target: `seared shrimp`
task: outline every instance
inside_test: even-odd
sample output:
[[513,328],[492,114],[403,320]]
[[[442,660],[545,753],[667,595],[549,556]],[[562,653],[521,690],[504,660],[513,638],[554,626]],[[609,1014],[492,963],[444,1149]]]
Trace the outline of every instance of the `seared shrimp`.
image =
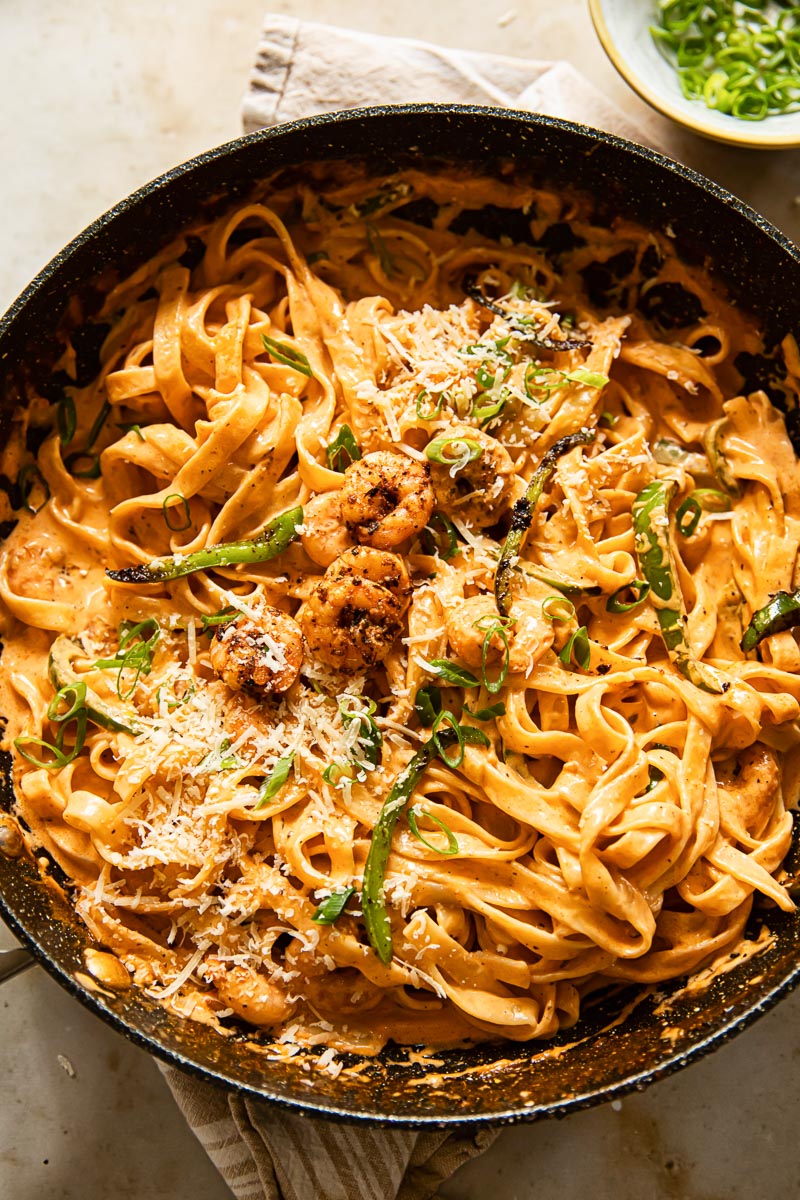
[[327,567],[340,555],[354,544],[351,536],[343,521],[340,491],[331,491],[316,495],[303,506],[303,530],[301,541],[306,554],[318,565]]
[[253,1025],[269,1027],[277,1025],[291,1014],[293,1006],[281,988],[251,967],[226,963],[215,956],[208,956],[203,965],[203,976],[214,985],[219,998],[225,1006],[233,1010],[235,1015]]
[[428,523],[435,505],[435,499],[430,480],[430,467],[403,455],[385,451],[376,451],[353,463],[345,470],[341,498],[341,510],[345,523],[361,543],[383,550],[390,549],[422,531]]
[[[492,631],[487,644],[486,665],[502,662],[506,652],[504,642],[499,631],[503,626],[492,595],[478,595],[460,602],[445,618],[448,640],[455,654],[472,668],[479,669],[483,666],[483,646],[487,635]],[[511,612],[512,622],[505,626],[504,632],[508,643],[508,669],[512,672],[528,672],[553,643],[553,624],[542,616],[540,602],[522,599],[514,603]]]
[[233,690],[242,690],[263,696],[287,691],[297,678],[302,663],[303,651],[302,633],[296,622],[280,610],[264,603],[253,608],[253,615],[243,614],[216,628],[210,650],[211,665],[223,681]]
[[304,606],[301,615],[303,630],[311,656],[338,670],[354,670],[374,665],[385,658],[402,629],[402,618],[408,603],[411,587],[405,564],[398,555],[365,547],[357,547],[345,552],[329,567]]
[[461,517],[482,528],[493,524],[514,499],[515,471],[514,463],[505,449],[495,438],[471,426],[455,426],[436,434],[450,439],[449,446],[453,458],[456,462],[460,439],[480,446],[480,454],[459,468],[436,462],[431,463],[431,479],[437,507],[447,514]]

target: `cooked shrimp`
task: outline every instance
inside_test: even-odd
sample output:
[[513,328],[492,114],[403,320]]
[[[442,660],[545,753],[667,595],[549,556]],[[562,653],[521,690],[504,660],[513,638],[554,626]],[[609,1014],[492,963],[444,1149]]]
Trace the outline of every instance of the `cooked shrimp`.
[[210,650],[211,665],[224,682],[233,690],[242,690],[261,695],[283,693],[289,689],[299,675],[303,654],[303,642],[301,630],[295,621],[281,610],[265,604],[253,607],[253,615],[243,614],[216,628]]
[[[471,426],[454,426],[441,431],[436,436],[450,438],[450,449],[455,462],[453,466],[435,462],[431,463],[431,479],[437,507],[448,515],[459,516],[482,528],[493,524],[514,499],[516,474],[514,463],[505,448],[493,437]],[[460,439],[479,445],[480,454],[463,465],[455,468]]]
[[301,621],[308,648],[313,657],[338,670],[352,670],[374,665],[385,658],[402,629],[402,618],[408,603],[411,587],[405,564],[398,555],[365,547],[357,547],[342,554],[327,570],[301,611]]
[[316,495],[303,506],[303,530],[301,540],[304,550],[312,560],[320,566],[327,567],[340,555],[354,544],[350,533],[343,520],[341,502],[341,495],[339,491],[331,491]]
[[[493,597],[485,594],[466,599],[447,614],[446,621],[447,636],[454,653],[472,668],[479,669],[483,666],[483,645],[488,633],[492,631],[487,644],[486,665],[500,663],[506,654],[504,641],[499,631],[503,628]],[[553,643],[553,624],[542,616],[540,602],[522,599],[516,602],[511,609],[512,621],[504,629],[508,645],[508,669],[512,672],[527,673]]]
[[388,550],[421,532],[431,517],[435,504],[429,466],[402,455],[386,451],[376,451],[353,463],[345,470],[341,498],[341,511],[346,524],[360,542],[378,549]]
[[233,1011],[235,1015],[251,1024],[259,1026],[275,1026],[291,1014],[293,1007],[286,994],[279,986],[249,966],[231,965],[211,955],[203,964],[203,976],[213,984],[222,1003]]

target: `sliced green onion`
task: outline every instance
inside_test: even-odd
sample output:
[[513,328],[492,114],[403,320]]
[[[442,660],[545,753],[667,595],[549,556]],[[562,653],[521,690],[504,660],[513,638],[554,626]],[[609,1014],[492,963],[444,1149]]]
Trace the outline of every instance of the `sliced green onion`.
[[558,372],[566,381],[573,382],[598,389],[605,387],[609,382],[609,378],[605,375],[598,372],[594,372],[584,368],[577,368],[570,371],[560,371]]
[[[462,728],[451,711],[444,710],[438,713],[432,727],[431,734],[432,739],[443,762],[454,770],[460,767],[464,758],[464,738]],[[457,740],[458,748],[455,758],[449,757],[443,744],[438,731],[442,724],[449,725]]]
[[[378,710],[374,701],[370,699],[367,702],[367,711],[350,710],[344,705],[339,704],[339,711],[345,725],[358,721],[361,727],[360,739],[367,744],[364,751],[366,762],[374,767],[379,762],[383,740],[382,734],[373,718],[373,714]],[[362,782],[366,777],[363,763],[354,758],[356,768],[356,778]]]
[[[121,623],[119,634],[120,638],[119,649],[115,657],[99,660],[94,664],[96,669],[118,669],[116,689],[120,699],[127,700],[133,695],[141,675],[150,673],[152,669],[152,655],[160,636],[160,628],[155,618],[148,618],[137,624],[126,622]],[[123,688],[123,673],[127,670],[132,670],[134,674],[133,680],[127,690]]]
[[[496,401],[487,405],[479,405],[474,402],[471,415],[482,425],[499,415],[504,409],[508,399],[507,389],[503,389],[504,394]],[[478,396],[475,401],[482,399],[484,396]]]
[[474,711],[470,709],[466,704],[462,710],[474,719],[485,722],[506,714],[506,707],[505,703],[501,701],[487,707]]
[[258,811],[266,805],[278,794],[286,782],[293,764],[296,751],[292,752],[278,759],[269,775],[264,779],[259,790],[258,800],[252,811]]
[[377,256],[382,271],[388,279],[392,279],[397,272],[397,265],[388,250],[383,238],[377,229],[371,223],[366,223],[367,240],[370,250]]
[[[180,493],[172,493],[167,496],[164,501],[162,507],[163,518],[169,529],[175,532],[179,532],[184,531],[191,527],[192,523],[191,515],[189,505],[187,499]],[[183,517],[177,521],[171,515],[170,501],[174,500],[179,501],[183,511]]]
[[322,925],[333,925],[343,913],[347,903],[356,890],[352,885],[343,889],[335,891],[320,903],[311,919],[316,923]]
[[[541,403],[557,385],[539,382],[541,375],[552,376],[553,372],[549,369],[534,361],[530,361],[526,366],[523,378],[523,384],[526,395],[529,399],[537,403]],[[533,389],[540,393],[544,393],[544,396],[535,394]]]
[[[167,710],[171,712],[187,703],[190,698],[196,694],[196,686],[194,680],[190,680],[189,685],[181,697],[175,697],[172,701],[166,700],[166,704]],[[161,686],[157,689],[155,697],[157,706],[161,706],[163,689]]]
[[429,421],[435,419],[441,411],[446,392],[440,392],[433,407],[431,407],[431,398],[430,394],[426,389],[422,389],[417,393],[415,404],[416,415],[420,420]]
[[76,431],[77,421],[74,399],[70,396],[64,394],[63,398],[58,402],[56,413],[56,419],[59,436],[62,444],[67,446],[72,440]]
[[472,672],[446,659],[435,659],[430,661],[429,665],[436,673],[448,683],[465,688],[479,687],[480,681]]
[[[21,507],[31,514],[36,515],[44,508],[51,496],[50,487],[36,463],[28,463],[20,469],[17,479],[17,483],[20,493]],[[38,506],[30,502],[37,489],[44,495]]]
[[383,187],[377,192],[356,203],[349,206],[348,213],[357,218],[365,218],[395,202],[408,196],[411,190],[410,184],[404,182],[400,182]]
[[422,725],[430,728],[435,722],[437,716],[442,710],[442,701],[441,690],[436,685],[430,684],[424,686],[417,691],[414,702],[414,710],[419,718]]
[[[449,467],[455,471],[462,470],[469,462],[477,460],[483,453],[483,447],[478,441],[462,436],[450,436],[435,439],[429,443],[425,450],[425,455],[429,460]],[[449,447],[461,447],[461,449],[449,451]]]
[[683,537],[690,537],[696,532],[702,512],[700,504],[691,494],[680,504],[676,512],[676,529]]
[[[15,739],[13,744],[23,758],[32,765],[49,770],[60,769],[72,763],[82,750],[85,743],[86,730],[88,715],[86,707],[87,686],[82,680],[60,687],[47,707],[47,719],[59,726],[54,744],[27,734]],[[64,742],[68,727],[75,726],[75,740],[71,750],[65,751]],[[38,747],[51,755],[50,760],[38,757],[27,750],[28,745]]]
[[[85,451],[77,451],[67,456],[64,460],[65,469],[75,478],[95,479],[101,477],[100,455],[96,453],[92,454]],[[80,468],[77,464],[82,462],[86,464]]]
[[267,336],[262,334],[262,343],[272,359],[295,370],[309,378],[314,378],[313,372],[308,359],[304,354],[287,343],[279,342]]
[[[14,740],[14,746],[22,757],[33,766],[50,770],[60,769],[70,764],[76,757],[82,747],[78,747],[77,740],[73,750],[66,754],[56,745],[30,735],[22,735]],[[52,756],[52,760],[38,758],[25,748],[29,746],[36,746],[46,751]]]
[[226,624],[235,619],[240,615],[238,610],[230,606],[228,606],[213,615],[201,614],[201,618],[202,634],[216,626]]
[[197,765],[196,771],[218,772],[234,770],[241,765],[239,758],[234,754],[226,754],[231,744],[230,738],[224,738],[217,749],[210,750]]
[[[642,604],[650,591],[650,585],[647,581],[637,578],[617,589],[608,599],[606,603],[606,611],[616,614],[627,613]],[[637,597],[630,601],[624,601],[619,598],[629,592],[634,592]]]
[[91,428],[88,435],[85,448],[87,451],[92,448],[111,411],[111,406],[108,400],[105,399]]
[[[459,551],[457,532],[454,525],[447,516],[437,511],[432,514],[426,527],[422,532],[421,539],[424,552],[431,555],[436,554],[441,558],[446,561],[454,557]],[[438,524],[440,529],[435,528]]]
[[658,25],[651,26],[650,31],[655,43],[677,72],[679,84],[685,98],[702,101],[708,107],[743,120],[763,120],[766,116],[797,111],[800,107],[800,63],[797,56],[797,15],[793,3],[786,12],[761,0],[733,3],[729,0],[707,0],[703,4],[679,0],[660,0],[658,7]]
[[[74,718],[81,709],[85,708],[86,704],[87,685],[83,680],[60,687],[47,707],[47,716],[50,721],[57,723],[68,722]],[[59,711],[59,705],[66,705],[66,711]]]
[[[500,691],[507,677],[510,659],[510,653],[507,628],[513,622],[513,618],[490,615],[478,618],[472,625],[484,633],[484,639],[482,645],[481,668],[481,677],[484,685],[489,694],[493,695]],[[487,660],[492,638],[496,635],[502,640],[504,649],[499,676],[496,680],[491,680],[487,673]]]
[[459,844],[452,830],[440,819],[429,811],[424,809],[420,810],[420,815],[425,817],[439,827],[447,839],[447,847],[443,849],[432,844],[423,836],[418,827],[416,812],[411,807],[406,814],[407,823],[414,837],[428,849],[440,855],[451,856],[459,853]]
[[695,490],[690,494],[700,505],[704,511],[719,513],[731,510],[730,496],[721,490],[712,488],[700,488]]
[[560,661],[565,665],[569,666],[574,656],[575,662],[584,670],[589,668],[591,657],[591,651],[587,628],[581,625],[572,635],[558,656]]
[[545,598],[542,603],[542,615],[551,622],[566,622],[572,619],[576,612],[574,604],[564,596],[558,595],[553,595]]
[[648,769],[649,780],[644,792],[645,795],[649,794],[657,785],[657,784],[663,780],[664,776],[663,772],[657,767],[651,764]]
[[346,424],[341,427],[333,441],[326,447],[326,455],[328,466],[333,471],[343,473],[350,464],[362,458],[362,452],[350,426]]
[[139,423],[117,423],[117,427],[125,433],[134,432],[140,442],[145,442],[146,440]]

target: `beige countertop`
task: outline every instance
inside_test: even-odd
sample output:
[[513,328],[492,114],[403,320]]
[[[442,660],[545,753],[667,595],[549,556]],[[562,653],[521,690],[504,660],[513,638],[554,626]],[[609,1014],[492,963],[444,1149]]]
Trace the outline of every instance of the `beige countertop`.
[[[240,133],[238,112],[265,6],[264,0],[31,0],[22,4],[0,3],[0,158],[0,311],[58,249],[112,203],[167,168]],[[800,995],[795,995],[718,1053],[643,1093],[566,1119],[507,1130],[484,1157],[458,1172],[442,1193],[451,1200],[484,1200],[488,1193],[509,1200],[748,1200],[800,1194],[796,1117],[800,1104]],[[37,968],[5,985],[0,996],[0,1058],[5,1098],[0,1110],[0,1197],[30,1200],[222,1200],[230,1194],[184,1124],[150,1058],[92,1017]],[[304,7],[276,0],[272,10],[367,30],[540,59],[566,57],[675,155],[739,194],[795,239],[800,240],[800,152],[759,153],[727,149],[672,130],[629,92],[603,57],[582,0],[512,4],[513,0],[409,0],[309,0]],[[0,926],[0,947],[14,944],[9,932]]]

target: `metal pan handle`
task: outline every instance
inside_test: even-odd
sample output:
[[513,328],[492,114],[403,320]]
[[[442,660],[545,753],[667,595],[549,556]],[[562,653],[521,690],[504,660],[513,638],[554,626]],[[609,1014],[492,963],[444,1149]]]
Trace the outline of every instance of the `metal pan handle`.
[[19,947],[14,949],[0,951],[0,984],[6,982],[18,974],[26,970],[30,967],[36,965],[36,960],[28,950]]

